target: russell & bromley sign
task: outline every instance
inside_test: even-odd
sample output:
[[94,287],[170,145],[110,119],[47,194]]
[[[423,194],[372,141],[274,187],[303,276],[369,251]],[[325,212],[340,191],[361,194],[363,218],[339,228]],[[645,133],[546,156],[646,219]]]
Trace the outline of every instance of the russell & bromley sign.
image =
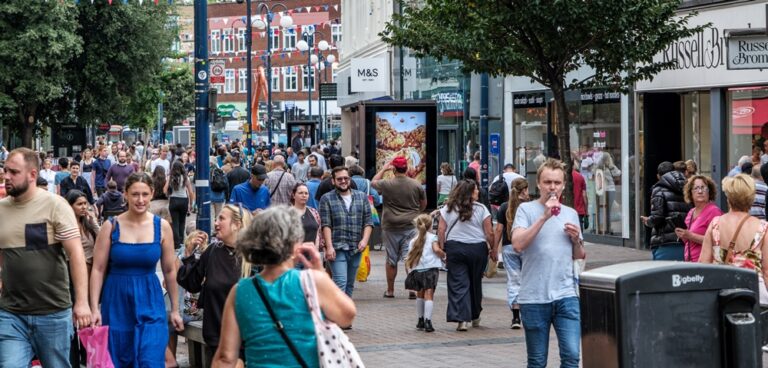
[[728,44],[727,69],[768,69],[768,36],[764,33],[758,34],[745,35],[731,34],[728,40]]

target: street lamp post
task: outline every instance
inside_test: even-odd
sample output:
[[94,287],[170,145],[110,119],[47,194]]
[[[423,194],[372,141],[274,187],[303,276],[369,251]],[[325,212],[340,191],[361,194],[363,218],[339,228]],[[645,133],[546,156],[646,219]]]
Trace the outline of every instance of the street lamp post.
[[[312,51],[315,35],[325,36],[322,32],[314,30],[314,26],[309,30],[305,29],[302,33],[302,40],[297,43],[296,47],[301,51],[306,51],[308,54],[306,76],[307,76],[308,94],[308,118],[312,120],[312,89],[315,77],[311,70],[311,66],[318,63],[319,59],[318,55],[312,53]],[[317,43],[317,47],[319,50],[318,54],[331,48],[329,44],[326,40],[322,39]],[[321,124],[321,135],[322,133],[322,122]]]

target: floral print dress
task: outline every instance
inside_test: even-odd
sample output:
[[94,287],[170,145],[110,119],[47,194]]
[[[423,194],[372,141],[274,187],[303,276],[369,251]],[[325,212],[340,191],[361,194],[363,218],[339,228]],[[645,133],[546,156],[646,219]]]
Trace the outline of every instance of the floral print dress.
[[760,304],[768,304],[768,292],[766,289],[762,269],[762,254],[760,246],[768,228],[768,222],[761,220],[759,229],[755,234],[747,249],[739,250],[734,250],[730,262],[726,261],[728,250],[728,246],[721,246],[721,238],[719,228],[720,215],[712,220],[712,234],[714,246],[713,247],[713,257],[716,264],[730,265],[747,269],[755,270],[758,276],[760,288]]

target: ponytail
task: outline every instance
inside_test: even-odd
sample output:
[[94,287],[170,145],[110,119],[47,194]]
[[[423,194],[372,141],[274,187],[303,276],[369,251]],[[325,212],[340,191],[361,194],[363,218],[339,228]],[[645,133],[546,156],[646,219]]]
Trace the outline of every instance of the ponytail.
[[417,230],[418,234],[413,243],[405,261],[406,268],[411,269],[417,266],[420,261],[426,241],[427,232],[432,228],[432,218],[426,214],[421,214],[413,220],[413,222]]

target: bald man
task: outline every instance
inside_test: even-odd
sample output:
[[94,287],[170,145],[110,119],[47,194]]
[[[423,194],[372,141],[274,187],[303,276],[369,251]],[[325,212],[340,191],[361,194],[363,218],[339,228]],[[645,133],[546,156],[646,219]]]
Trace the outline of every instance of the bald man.
[[284,156],[280,155],[275,155],[272,161],[272,170],[267,175],[268,177],[265,182],[270,194],[270,204],[278,204],[291,205],[291,196],[293,188],[297,182],[293,175],[286,171],[286,162]]

